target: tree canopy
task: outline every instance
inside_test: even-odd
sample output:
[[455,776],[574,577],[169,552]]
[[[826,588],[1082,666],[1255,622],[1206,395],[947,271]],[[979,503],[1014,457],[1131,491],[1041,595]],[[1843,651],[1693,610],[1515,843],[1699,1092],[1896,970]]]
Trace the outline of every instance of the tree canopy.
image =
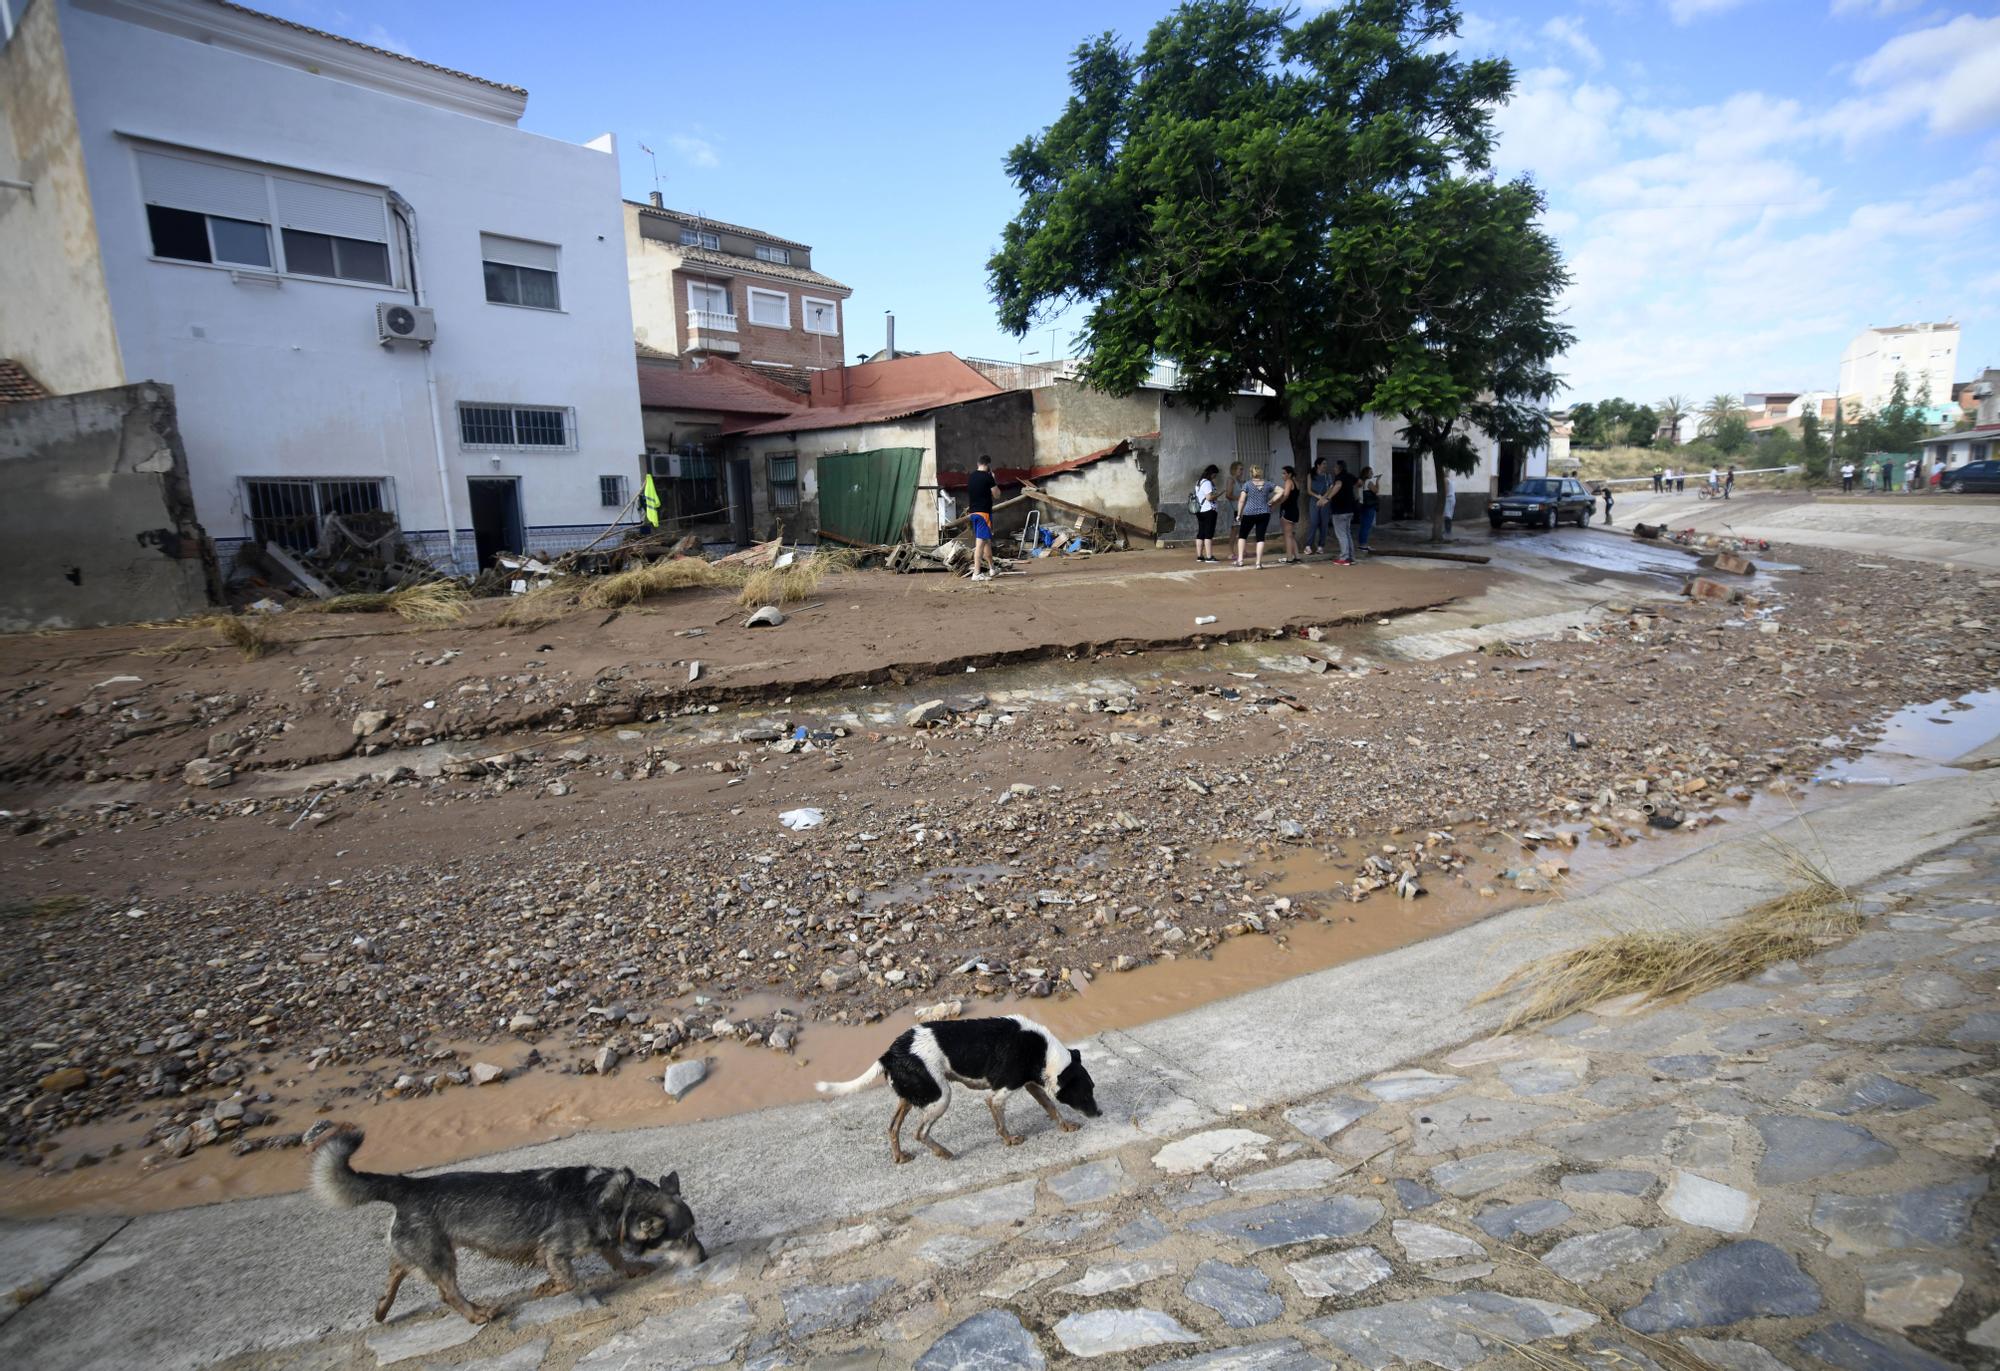
[[1572,446],[1590,448],[1621,446],[1652,447],[1661,421],[1654,408],[1616,397],[1602,401],[1582,403],[1571,408]]
[[1189,0],[1158,23],[1136,53],[1108,33],[1079,46],[1070,65],[1071,95],[1056,122],[1012,150],[1005,165],[1023,200],[988,268],[1002,325],[1022,335],[1050,312],[1085,305],[1082,378],[1109,393],[1131,392],[1163,357],[1177,366],[1181,392],[1204,413],[1223,408],[1249,384],[1269,389],[1268,417],[1283,423],[1302,462],[1314,423],[1372,412],[1401,414],[1412,444],[1451,470],[1471,471],[1467,423],[1502,441],[1539,442],[1556,379],[1548,364],[1571,340],[1555,317],[1555,297],[1567,280],[1553,241],[1538,225],[1543,200],[1529,180],[1497,181],[1489,171],[1492,113],[1514,84],[1506,61],[1462,58],[1448,47],[1460,20],[1448,0],[1353,0],[1301,21],[1250,0]]

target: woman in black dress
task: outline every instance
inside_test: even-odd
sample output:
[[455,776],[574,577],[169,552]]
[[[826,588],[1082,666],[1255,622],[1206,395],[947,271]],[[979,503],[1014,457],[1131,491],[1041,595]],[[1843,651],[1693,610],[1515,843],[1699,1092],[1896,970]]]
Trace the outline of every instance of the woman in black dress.
[[1294,467],[1287,465],[1282,470],[1284,478],[1278,494],[1278,506],[1284,537],[1287,564],[1299,564],[1302,560],[1299,551],[1297,537],[1302,500]]

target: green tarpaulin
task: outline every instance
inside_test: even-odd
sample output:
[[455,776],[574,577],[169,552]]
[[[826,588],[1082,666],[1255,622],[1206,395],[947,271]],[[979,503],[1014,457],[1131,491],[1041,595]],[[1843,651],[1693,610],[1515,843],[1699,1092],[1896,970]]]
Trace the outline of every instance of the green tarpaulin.
[[909,524],[923,453],[922,448],[886,448],[860,453],[823,455],[817,460],[819,526],[844,538],[868,544],[886,544],[900,540]]

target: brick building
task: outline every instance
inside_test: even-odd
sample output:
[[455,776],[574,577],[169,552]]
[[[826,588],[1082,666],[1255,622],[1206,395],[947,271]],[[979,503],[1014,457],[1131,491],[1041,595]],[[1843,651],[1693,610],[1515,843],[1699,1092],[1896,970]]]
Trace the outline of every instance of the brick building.
[[840,366],[844,360],[842,315],[849,288],[811,268],[811,246],[764,232],[664,207],[656,191],[651,203],[625,202],[626,247],[635,339],[645,349],[686,359],[720,357],[780,375]]

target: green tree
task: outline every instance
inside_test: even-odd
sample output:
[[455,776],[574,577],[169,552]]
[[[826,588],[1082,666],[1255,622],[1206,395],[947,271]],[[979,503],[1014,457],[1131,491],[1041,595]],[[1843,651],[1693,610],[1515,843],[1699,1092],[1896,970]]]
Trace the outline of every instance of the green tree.
[[1800,458],[1810,479],[1823,480],[1827,475],[1830,467],[1831,449],[1821,431],[1819,414],[1815,405],[1809,404],[1803,412],[1801,420]]
[[1716,450],[1726,457],[1735,457],[1750,446],[1751,436],[1747,421],[1741,413],[1727,414],[1717,422],[1711,435]]
[[1001,324],[1022,335],[1049,312],[1085,305],[1082,379],[1108,393],[1129,393],[1162,357],[1177,364],[1182,395],[1202,413],[1228,406],[1248,383],[1269,389],[1266,415],[1285,426],[1298,461],[1308,461],[1313,424],[1372,411],[1402,414],[1412,441],[1446,468],[1467,458],[1448,438],[1474,426],[1505,440],[1540,439],[1547,420],[1533,404],[1554,392],[1547,361],[1570,341],[1553,317],[1554,295],[1565,279],[1552,241],[1535,226],[1542,201],[1530,182],[1496,183],[1488,173],[1492,111],[1512,90],[1512,68],[1501,59],[1464,59],[1445,48],[1460,22],[1448,0],[1353,0],[1301,22],[1248,0],[1189,0],[1158,23],[1136,54],[1108,33],[1077,48],[1070,66],[1071,94],[1057,121],[1010,152],[1005,167],[1023,199],[988,267]]
[[1679,446],[1679,425],[1693,410],[1693,402],[1684,395],[1676,393],[1658,402],[1656,407],[1665,444],[1669,448]]
[[1650,406],[1637,406],[1627,420],[1624,441],[1631,446],[1649,448],[1653,446],[1659,426],[1659,419],[1655,411]]
[[1572,446],[1590,448],[1603,446],[1602,422],[1597,405],[1592,402],[1584,402],[1573,407],[1570,412],[1572,427]]
[[1698,431],[1702,437],[1717,437],[1723,423],[1732,418],[1741,418],[1745,413],[1744,407],[1735,395],[1724,393],[1712,397],[1699,411],[1703,418]]

